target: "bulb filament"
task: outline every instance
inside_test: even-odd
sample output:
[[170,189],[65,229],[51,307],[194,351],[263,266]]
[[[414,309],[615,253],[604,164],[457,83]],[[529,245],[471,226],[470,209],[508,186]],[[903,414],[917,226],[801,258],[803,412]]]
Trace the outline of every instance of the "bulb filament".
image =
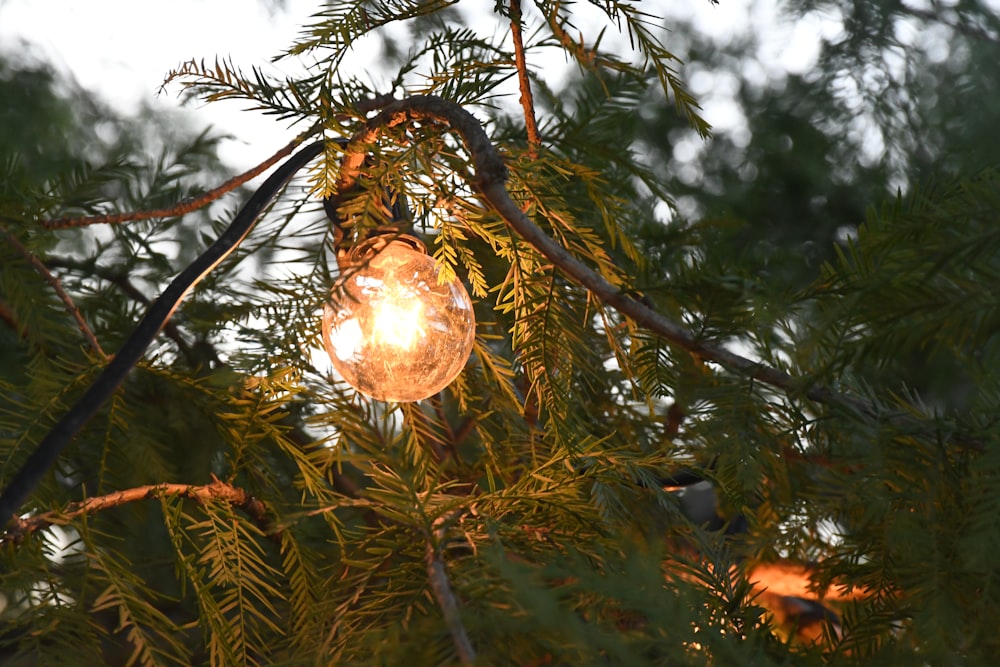
[[373,314],[374,322],[374,337],[379,344],[396,347],[406,351],[412,351],[423,334],[424,328],[423,304],[415,297],[411,297],[408,304],[405,299],[392,299],[384,300],[375,305]]

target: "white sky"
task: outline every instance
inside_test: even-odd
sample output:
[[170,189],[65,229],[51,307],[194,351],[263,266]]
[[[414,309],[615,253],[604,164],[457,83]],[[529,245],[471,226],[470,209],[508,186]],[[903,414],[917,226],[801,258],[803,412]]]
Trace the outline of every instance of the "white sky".
[[[315,0],[286,0],[286,9],[270,12],[255,0],[176,0],[156,2],[137,0],[0,0],[0,48],[11,49],[22,39],[32,44],[37,54],[64,72],[69,72],[82,87],[97,92],[113,106],[127,111],[138,109],[140,101],[177,109],[179,87],[174,86],[168,94],[156,95],[168,71],[193,58],[212,62],[216,56],[231,58],[247,69],[254,65],[272,69],[269,60],[291,44],[300,28],[318,4]],[[189,109],[195,127],[211,124],[241,139],[224,147],[223,158],[242,169],[266,158],[293,134],[272,118],[240,111],[237,103],[218,103]]]
[[[116,107],[128,112],[137,108],[140,101],[176,109],[178,85],[167,94],[156,96],[166,72],[187,60],[229,57],[246,71],[253,65],[280,75],[297,66],[292,60],[272,65],[269,60],[289,46],[312,13],[322,6],[321,0],[284,0],[282,8],[268,9],[257,0],[174,0],[157,2],[138,0],[0,0],[0,49],[18,48],[20,41],[30,42],[32,51],[74,77],[85,89],[95,91]],[[716,6],[708,0],[645,0],[641,9],[670,18],[691,17],[694,29],[722,43],[749,31],[761,41],[757,60],[746,60],[741,74],[756,85],[789,72],[802,73],[815,65],[821,38],[832,38],[840,29],[840,16],[811,15],[792,23],[778,21],[779,7],[785,0],[724,0]],[[240,103],[228,102],[188,108],[194,127],[213,126],[238,138],[224,145],[221,157],[236,168],[245,169],[267,156],[293,134],[274,118],[241,111]],[[703,105],[706,118],[720,131],[733,133],[737,141],[747,125],[741,111],[731,100],[737,82],[730,74],[693,76],[682,69],[681,74]],[[481,11],[484,18],[474,26],[487,36],[507,30],[490,14],[495,0],[463,0],[459,5],[469,17]],[[378,71],[377,51],[361,47],[349,63],[355,68]],[[585,29],[588,12],[599,20],[601,12],[580,1],[573,10],[582,15],[577,24]],[[565,57],[559,56],[540,69],[551,76],[565,71]],[[620,44],[627,48],[627,39],[608,30],[603,45]],[[524,5],[529,22],[536,11],[530,2]],[[908,0],[915,6],[922,6],[922,0]],[[990,0],[990,4],[1000,6],[1000,0]]]
[[[135,110],[140,101],[176,108],[177,86],[168,94],[156,96],[166,72],[190,58],[212,60],[216,57],[231,57],[239,67],[260,66],[279,73],[269,60],[290,45],[311,14],[322,4],[317,0],[286,0],[283,8],[270,10],[255,0],[173,0],[166,2],[127,0],[0,0],[0,48],[13,49],[22,40],[30,43],[34,52],[74,77],[85,89],[96,91],[118,109]],[[211,124],[239,138],[223,147],[222,157],[236,168],[245,169],[268,155],[290,137],[292,132],[272,118],[241,111],[238,103],[218,103],[189,109],[195,127]],[[717,7],[705,0],[689,0],[679,3],[665,0],[646,3],[650,11],[693,13],[698,29],[725,39],[759,21],[773,22],[775,0],[728,0]],[[785,47],[776,52],[775,67],[807,64],[810,36],[801,39],[801,30],[794,32],[798,55],[790,60]],[[730,110],[719,104],[709,121],[723,129],[733,121]],[[459,5],[473,12],[479,5],[485,14],[492,8],[493,0],[465,0]],[[363,49],[354,66],[377,68],[378,62],[365,63]],[[480,28],[492,32],[493,17]],[[296,63],[283,61],[277,67],[292,68]],[[790,41],[776,35],[786,47]],[[526,2],[526,13],[535,10]]]

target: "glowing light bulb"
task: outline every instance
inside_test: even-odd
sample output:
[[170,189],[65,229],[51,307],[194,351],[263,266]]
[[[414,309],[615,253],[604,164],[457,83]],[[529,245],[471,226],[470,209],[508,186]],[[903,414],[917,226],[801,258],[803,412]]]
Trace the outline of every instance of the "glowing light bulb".
[[350,264],[333,290],[331,301],[325,305],[322,322],[323,342],[335,368],[345,381],[363,394],[379,400],[399,402],[418,401],[435,394],[452,382],[462,370],[471,352],[475,334],[475,323],[471,299],[460,280],[439,284],[437,267],[420,242],[409,236],[391,237],[377,236],[358,245],[350,254]]

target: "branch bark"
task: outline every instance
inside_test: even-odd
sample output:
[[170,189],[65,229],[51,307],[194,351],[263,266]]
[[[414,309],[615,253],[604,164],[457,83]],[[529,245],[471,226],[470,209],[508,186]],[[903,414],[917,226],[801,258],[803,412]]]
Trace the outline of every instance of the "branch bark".
[[244,490],[214,478],[212,483],[204,485],[175,484],[167,483],[137,487],[72,503],[65,510],[47,512],[27,518],[18,518],[12,521],[0,539],[0,543],[20,544],[27,536],[36,531],[54,525],[65,525],[79,517],[132,502],[166,496],[177,496],[204,502],[212,500],[224,501],[244,511],[265,535],[272,536],[271,523],[264,504]]
[[50,272],[43,262],[22,244],[5,227],[0,227],[7,239],[9,244],[15,248],[50,285],[63,303],[66,309],[76,322],[79,329],[84,336],[95,353],[103,360],[107,360],[108,356],[102,348],[93,332],[83,317],[78,307],[63,287],[59,279]]
[[40,221],[40,225],[48,230],[81,227],[96,224],[114,224],[159,218],[178,217],[202,208],[246,183],[270,168],[280,160],[290,154],[294,149],[319,130],[321,126],[316,124],[295,138],[267,159],[249,170],[230,179],[219,186],[202,194],[180,202],[171,207],[156,209],[104,215],[79,217],[66,217]]
[[515,64],[518,74],[518,78],[521,95],[519,99],[524,111],[529,150],[529,156],[533,159],[537,157],[537,149],[541,144],[530,81],[525,54],[522,31],[522,10],[520,0],[510,0],[511,33],[514,45],[515,57]]
[[451,515],[446,515],[434,521],[431,533],[427,536],[426,553],[426,566],[432,593],[442,611],[445,623],[453,639],[460,662],[465,666],[473,666],[476,660],[476,654],[460,617],[457,600],[450,583],[445,566],[440,554],[440,545],[444,538]]
[[17,319],[7,305],[0,299],[0,321],[2,321],[22,339],[27,339],[28,331]]

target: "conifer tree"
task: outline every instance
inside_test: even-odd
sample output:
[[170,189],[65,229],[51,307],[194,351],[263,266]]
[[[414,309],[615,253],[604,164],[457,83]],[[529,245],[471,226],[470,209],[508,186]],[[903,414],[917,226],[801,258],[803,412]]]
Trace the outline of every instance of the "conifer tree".
[[[651,156],[642,111],[669,103],[694,133],[711,136],[659,19],[638,2],[499,2],[491,34],[465,27],[463,4],[444,0],[348,0],[325,3],[281,58],[309,64],[303,76],[277,81],[253,65],[195,59],[168,73],[166,85],[202,101],[238,100],[289,128],[289,143],[253,170],[209,190],[204,175],[217,173],[212,137],[200,134],[150,160],[97,143],[39,171],[37,156],[5,158],[0,176],[0,478],[7,503],[0,564],[0,655],[8,665],[646,664],[691,665],[991,664],[1000,653],[1000,521],[1000,356],[997,296],[1000,173],[952,173],[872,206],[847,238],[823,238],[822,266],[782,284],[766,278],[715,216],[663,218],[675,186]],[[398,404],[369,399],[344,382],[321,357],[320,315],[341,272],[336,253],[387,223],[405,200],[410,221],[445,276],[459,278],[473,297],[477,325],[472,355],[455,382],[426,400]],[[110,389],[51,464],[33,455],[105,370],[124,363],[136,323],[180,273],[246,215],[247,198],[267,209],[245,239],[189,293],[120,386]],[[575,63],[579,79],[561,91],[549,86],[539,70],[554,55]],[[385,80],[352,66],[378,45],[396,70]],[[918,10],[874,2],[843,4],[874,9],[882,39],[892,17]],[[271,168],[276,198],[240,186]],[[960,13],[940,20],[967,33],[993,29]],[[934,385],[914,365],[953,380]]]

